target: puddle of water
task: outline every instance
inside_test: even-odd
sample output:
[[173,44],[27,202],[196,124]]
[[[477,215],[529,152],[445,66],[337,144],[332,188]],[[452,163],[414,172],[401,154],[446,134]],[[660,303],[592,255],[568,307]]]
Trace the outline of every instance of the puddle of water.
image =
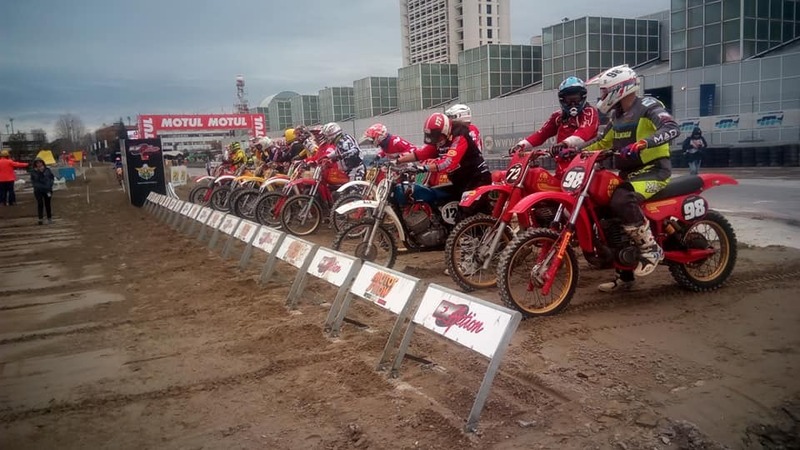
[[43,407],[52,401],[68,401],[77,399],[79,395],[79,388],[83,385],[91,384],[105,378],[116,377],[129,369],[122,367],[126,359],[123,354],[113,349],[106,348],[99,350],[69,355],[30,358],[16,362],[3,364],[0,373],[0,408],[34,408]]
[[17,308],[3,311],[0,315],[0,330],[7,332],[37,330],[39,324],[62,314],[102,304],[126,300],[123,295],[99,290],[86,290],[82,291],[61,294],[43,295],[33,297],[29,295],[23,296],[12,296],[0,304],[4,307],[13,307]]

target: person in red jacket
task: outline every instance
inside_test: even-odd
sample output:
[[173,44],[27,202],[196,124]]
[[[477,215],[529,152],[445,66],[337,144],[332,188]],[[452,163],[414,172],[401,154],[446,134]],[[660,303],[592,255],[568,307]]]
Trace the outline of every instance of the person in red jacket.
[[390,134],[386,126],[380,123],[376,123],[369,127],[364,133],[360,141],[362,143],[370,143],[380,149],[377,154],[380,159],[390,155],[398,156],[417,150],[417,147],[401,137]]
[[434,113],[426,121],[424,127],[424,136],[425,146],[402,156],[396,161],[399,163],[420,161],[424,171],[446,173],[452,185],[445,190],[456,200],[463,192],[485,185],[491,184],[491,176],[484,159],[471,137],[467,128],[463,126],[460,132],[455,131],[449,118],[444,113]]
[[[597,110],[586,102],[587,90],[583,81],[576,77],[569,77],[560,84],[558,93],[561,109],[554,112],[540,129],[518,143],[511,151],[524,150],[542,145],[546,140],[554,136],[556,137],[556,144],[552,146],[550,150],[553,157],[557,157],[560,153],[579,146],[595,138],[599,124],[599,116]],[[568,154],[561,154],[560,162],[569,162]],[[558,169],[563,169],[561,163]]]
[[0,153],[0,204],[10,206],[16,204],[16,199],[14,190],[14,186],[16,179],[16,175],[14,171],[17,168],[24,168],[28,167],[28,163],[23,163],[14,161],[10,158],[10,154],[8,150],[2,150]]
[[471,114],[471,110],[467,105],[461,104],[455,104],[446,110],[445,113],[451,120],[454,126],[464,126],[468,128],[469,134],[481,153],[483,150],[483,141],[478,127],[471,122],[472,115]]

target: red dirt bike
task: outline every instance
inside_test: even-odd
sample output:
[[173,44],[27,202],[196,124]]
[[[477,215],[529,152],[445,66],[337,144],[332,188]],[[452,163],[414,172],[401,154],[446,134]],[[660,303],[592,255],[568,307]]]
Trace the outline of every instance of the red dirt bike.
[[[526,317],[555,314],[566,308],[574,295],[579,276],[579,270],[575,254],[570,244],[576,238],[584,255],[593,265],[628,270],[635,268],[639,258],[639,250],[624,231],[620,219],[614,217],[609,208],[610,197],[622,180],[618,175],[602,166],[602,161],[614,155],[613,151],[581,152],[569,163],[561,182],[562,192],[541,192],[526,196],[511,211],[522,216],[541,201],[550,201],[562,205],[553,223],[558,224],[560,214],[570,212],[569,220],[560,232],[550,228],[532,228],[518,234],[502,253],[497,269],[498,287],[505,304],[520,311]],[[735,265],[737,254],[737,243],[734,230],[724,216],[710,208],[709,202],[699,194],[715,186],[739,184],[734,178],[719,174],[702,174],[677,178],[641,205],[645,217],[649,222],[656,241],[664,251],[664,263],[679,286],[697,292],[717,289],[728,279]]]
[[194,181],[196,185],[190,190],[188,198],[189,202],[204,205],[210,204],[213,188],[219,185],[229,183],[237,176],[241,175],[244,170],[244,164],[236,168],[229,164],[224,164],[217,167],[211,176],[205,176],[197,177]]
[[339,187],[350,181],[348,175],[339,169],[338,165],[326,158],[325,158],[309,164],[315,166],[311,179],[305,178],[296,180],[292,183],[308,186],[308,194],[294,196],[285,200],[280,211],[281,224],[286,231],[296,236],[304,236],[314,233],[319,227],[324,217],[328,217],[330,209],[334,203],[334,191]]
[[[471,216],[459,222],[450,234],[445,247],[445,258],[450,277],[466,292],[496,285],[496,273],[497,257],[513,237],[512,222],[514,215],[511,210],[522,198],[535,192],[548,191],[560,191],[561,181],[539,165],[539,159],[550,154],[545,149],[529,152],[515,152],[507,170],[493,173],[494,183],[463,194],[460,207],[470,208],[482,198],[496,196],[496,200],[491,215],[479,214]],[[542,202],[528,215],[519,215],[520,228],[528,228],[535,224],[546,225],[552,222],[558,205],[552,202]]]
[[282,182],[280,189],[262,191],[256,202],[254,209],[254,214],[257,221],[263,225],[278,229],[282,227],[281,220],[281,214],[282,208],[288,198],[295,195],[299,195],[308,189],[305,182],[300,182],[303,178],[306,167],[305,161],[300,160],[292,162],[286,174],[288,178],[279,180]]

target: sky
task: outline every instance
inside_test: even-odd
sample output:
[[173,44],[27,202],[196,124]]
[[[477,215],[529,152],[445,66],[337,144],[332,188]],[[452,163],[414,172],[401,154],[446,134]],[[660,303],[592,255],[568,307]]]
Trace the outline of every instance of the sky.
[[[89,131],[123,118],[135,122],[137,114],[189,113],[210,114],[232,112],[236,98],[235,77],[241,74],[245,78],[247,97],[252,108],[268,96],[284,90],[313,95],[326,86],[352,86],[352,81],[369,76],[395,76],[402,63],[399,0],[77,0],[14,0],[3,2],[0,25],[0,135],[12,117],[15,131],[43,128],[52,140],[55,120],[67,112],[80,116]],[[610,3],[591,0],[548,1],[544,0],[511,0],[511,43],[525,44],[544,27],[557,23],[563,18],[588,16],[634,17],[668,9],[670,0],[616,0]]]

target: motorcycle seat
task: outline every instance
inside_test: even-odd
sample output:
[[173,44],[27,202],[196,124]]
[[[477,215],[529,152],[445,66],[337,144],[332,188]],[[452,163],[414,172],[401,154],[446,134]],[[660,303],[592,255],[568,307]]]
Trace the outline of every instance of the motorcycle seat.
[[669,181],[666,187],[662,189],[647,200],[649,202],[684,195],[695,192],[701,189],[703,185],[703,181],[699,176],[693,175],[688,175],[676,178]]

